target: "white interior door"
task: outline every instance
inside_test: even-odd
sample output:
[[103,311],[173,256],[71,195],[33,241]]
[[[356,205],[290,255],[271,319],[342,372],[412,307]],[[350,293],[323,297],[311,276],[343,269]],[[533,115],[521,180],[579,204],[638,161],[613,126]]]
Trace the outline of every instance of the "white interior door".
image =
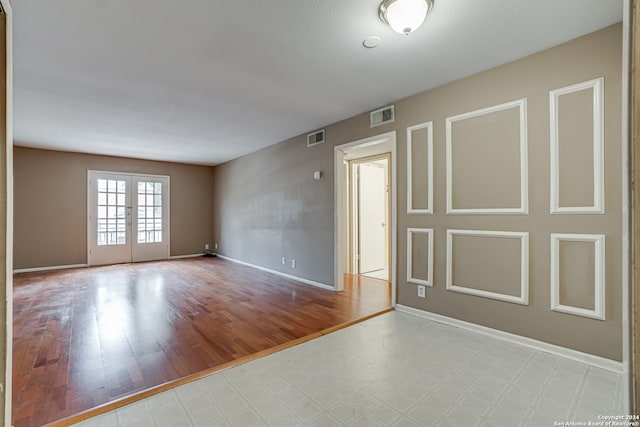
[[386,180],[387,170],[385,166],[386,160],[358,164],[359,187],[358,192],[358,204],[359,228],[358,232],[359,242],[359,274],[375,271],[387,269],[387,252],[386,248],[387,238],[387,220],[386,216],[387,204],[387,185]]
[[88,264],[96,265],[166,259],[169,255],[169,245],[168,236],[169,178],[165,176],[155,176],[89,171],[88,176]]

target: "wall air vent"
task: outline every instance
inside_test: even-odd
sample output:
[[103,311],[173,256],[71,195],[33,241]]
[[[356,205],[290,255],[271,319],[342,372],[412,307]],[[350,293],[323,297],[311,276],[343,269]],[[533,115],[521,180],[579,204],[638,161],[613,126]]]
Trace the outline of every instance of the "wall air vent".
[[374,111],[370,113],[370,126],[371,128],[379,126],[385,124],[393,122],[395,121],[394,104]]
[[307,147],[311,147],[315,145],[321,144],[325,142],[325,131],[324,129],[319,131],[311,133],[307,135]]

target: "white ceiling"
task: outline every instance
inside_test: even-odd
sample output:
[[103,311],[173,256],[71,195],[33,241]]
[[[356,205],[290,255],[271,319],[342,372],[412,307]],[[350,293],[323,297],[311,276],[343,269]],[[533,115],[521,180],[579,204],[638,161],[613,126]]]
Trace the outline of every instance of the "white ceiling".
[[[408,36],[397,34],[379,20],[377,10],[381,0],[55,0],[19,0],[14,2],[15,138],[17,145],[72,151],[203,164],[217,164],[431,88],[513,60],[621,21],[623,0],[438,0],[422,28]],[[383,38],[380,47],[365,50],[361,42],[371,34]]]

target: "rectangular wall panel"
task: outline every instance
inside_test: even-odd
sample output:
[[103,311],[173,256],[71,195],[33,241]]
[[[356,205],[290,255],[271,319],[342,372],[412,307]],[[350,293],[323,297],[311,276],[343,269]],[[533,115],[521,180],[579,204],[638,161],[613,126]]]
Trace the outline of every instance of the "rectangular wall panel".
[[605,320],[605,236],[601,234],[551,234],[551,275],[550,279],[551,289],[551,310],[602,320]]
[[550,213],[555,214],[604,214],[604,133],[603,94],[604,78],[593,80],[550,91],[550,158],[551,162]]
[[447,214],[524,214],[528,213],[526,98],[446,118],[446,172]]
[[407,214],[433,214],[433,137],[432,122],[421,123],[407,128]]
[[433,285],[433,229],[421,228],[407,228],[407,282],[432,287]]
[[448,229],[447,234],[447,273],[446,286],[447,290],[526,305],[528,304],[529,269],[529,249],[527,232],[485,231],[473,230],[456,230]]

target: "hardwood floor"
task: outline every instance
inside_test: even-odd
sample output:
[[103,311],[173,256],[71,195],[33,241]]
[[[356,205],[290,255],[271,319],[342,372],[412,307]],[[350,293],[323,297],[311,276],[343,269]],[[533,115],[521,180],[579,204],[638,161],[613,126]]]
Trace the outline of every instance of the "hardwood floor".
[[345,276],[345,291],[339,293],[312,287],[275,275],[217,258],[194,258],[188,259],[46,272],[17,274],[14,278],[13,403],[13,423],[15,427],[40,426],[135,394],[182,378],[189,377],[293,343],[343,324],[384,311],[391,306],[390,287],[386,282],[359,276]]

